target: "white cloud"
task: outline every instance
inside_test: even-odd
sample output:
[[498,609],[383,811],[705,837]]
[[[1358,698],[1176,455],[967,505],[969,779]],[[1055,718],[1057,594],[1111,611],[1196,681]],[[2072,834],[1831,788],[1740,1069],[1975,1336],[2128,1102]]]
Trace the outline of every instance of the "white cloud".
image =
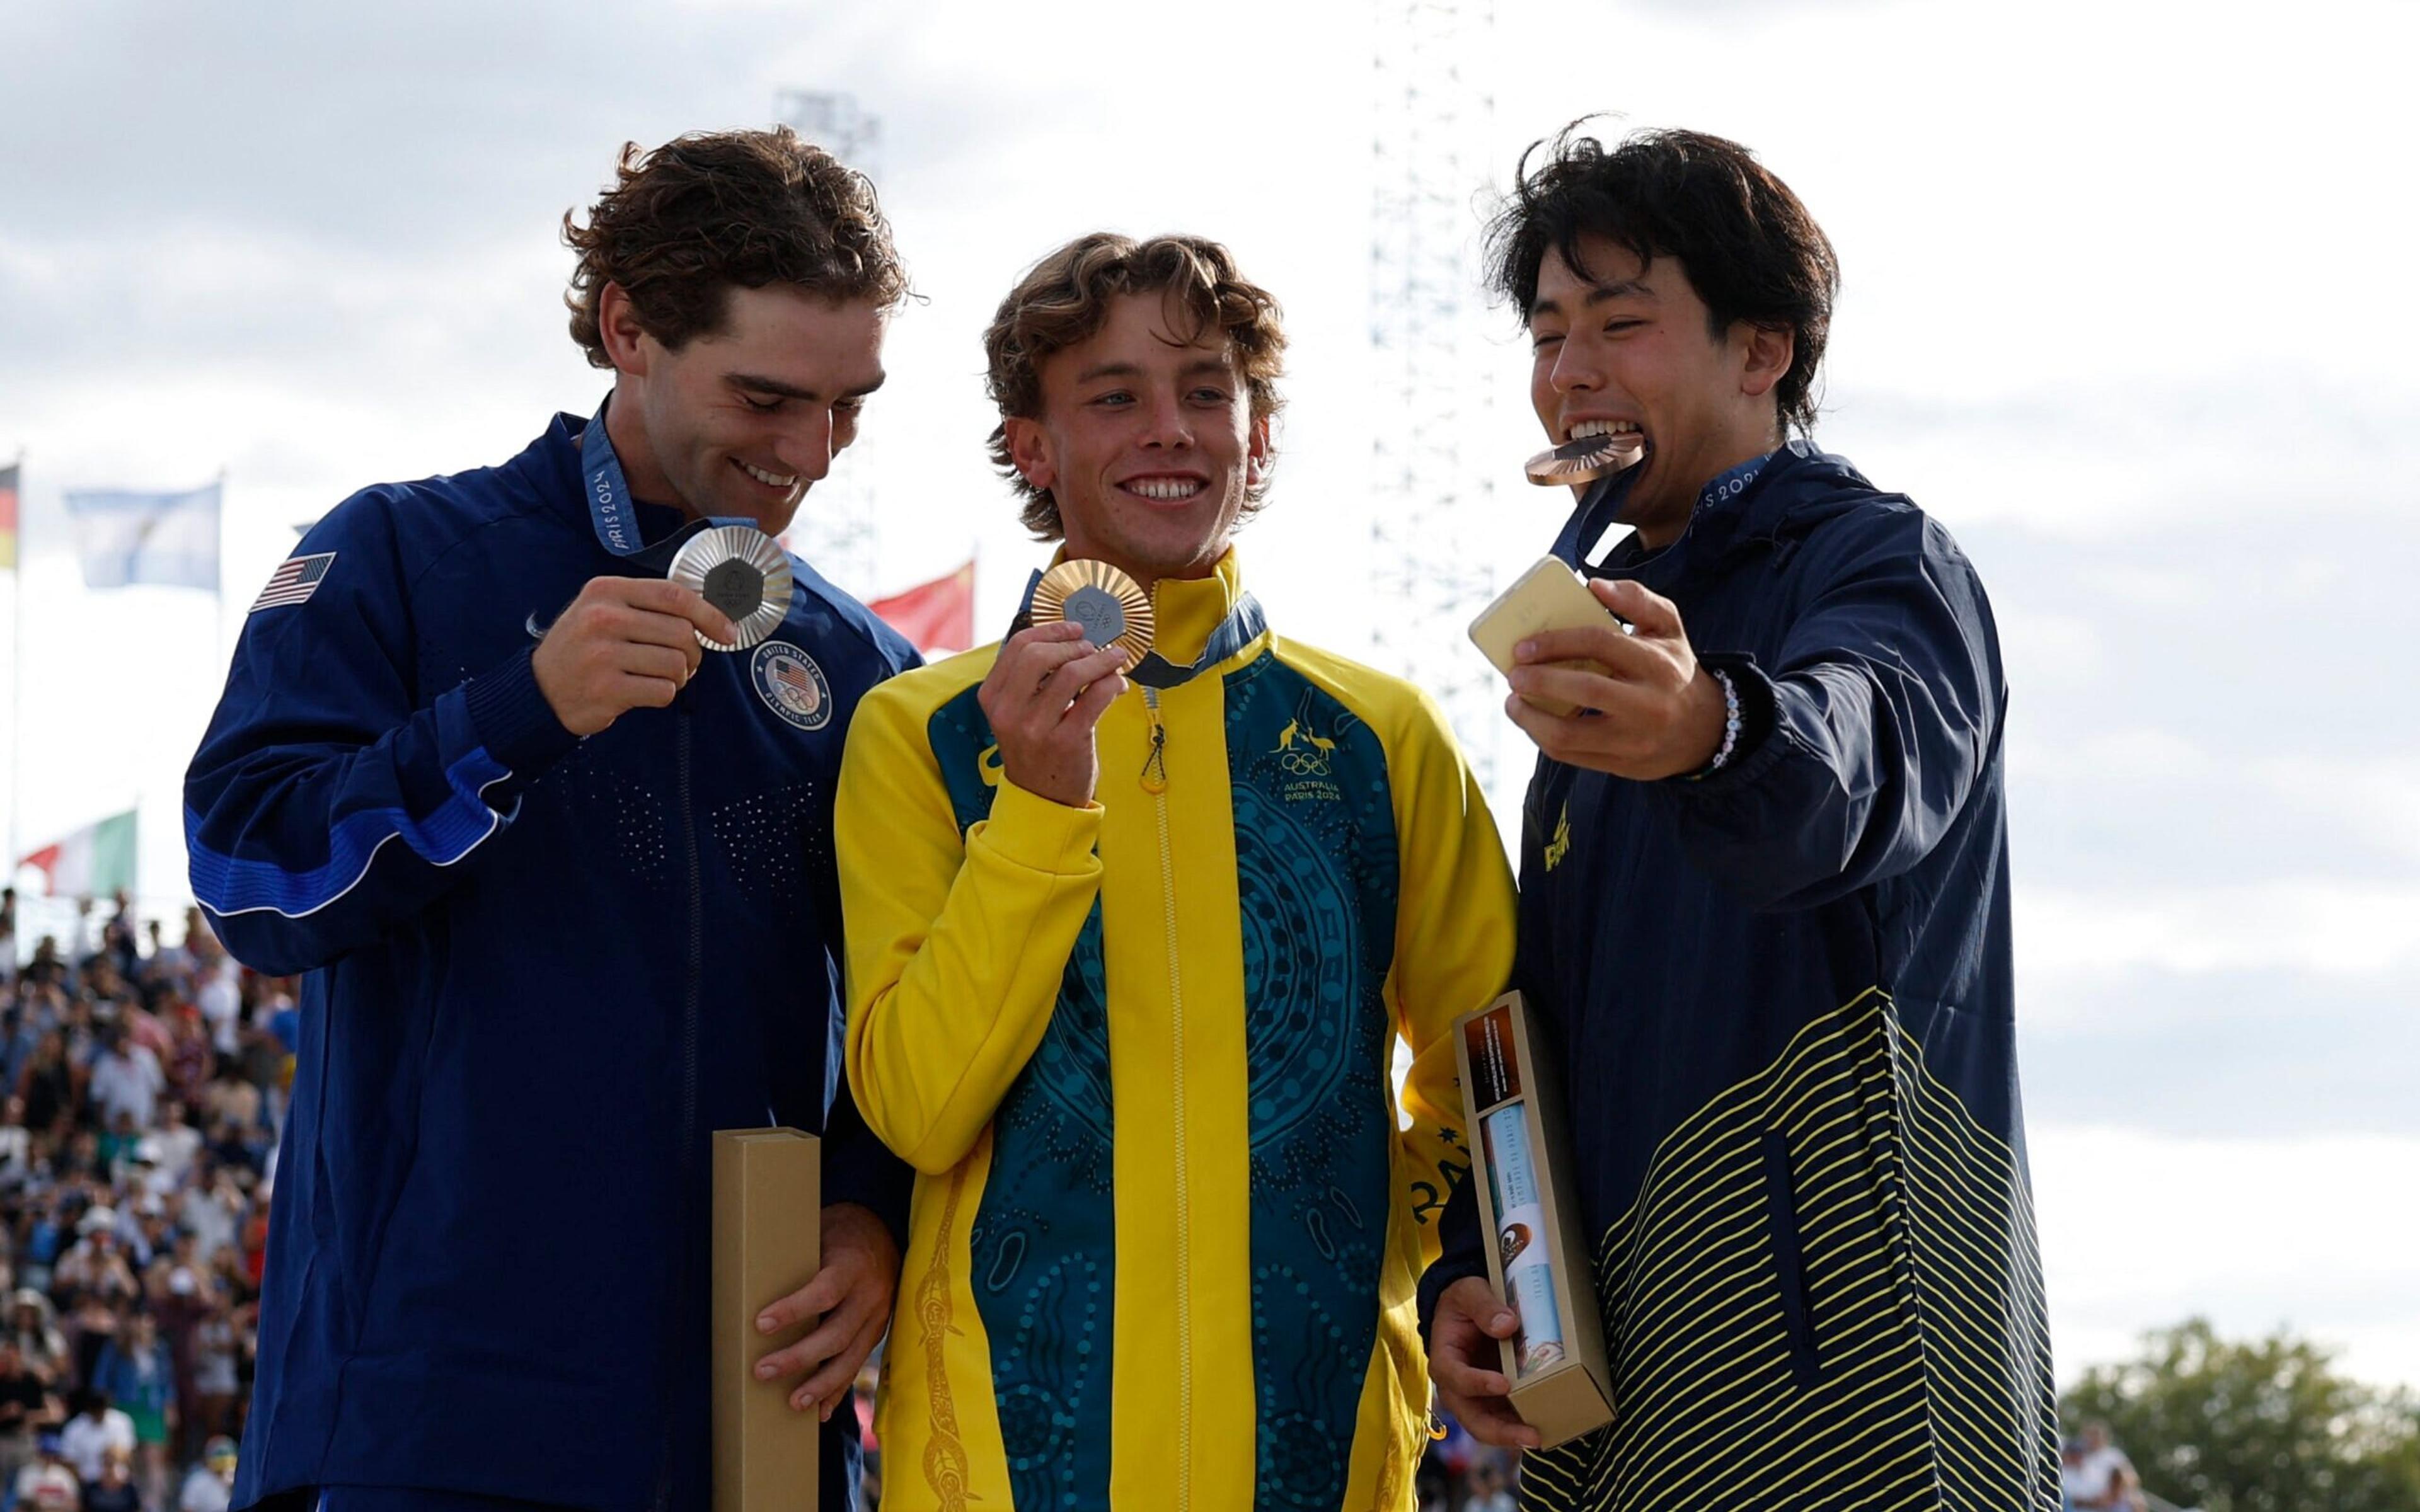
[[2420,882],[2362,886],[2320,877],[2167,886],[2159,889],[2018,887],[2014,905],[2020,981],[2040,981],[2149,964],[2187,973],[2287,967],[2323,976],[2366,974],[2420,966]]
[[2035,1124],[2029,1149],[2060,1379],[2133,1352],[2138,1333],[2200,1313],[2239,1336],[2286,1325],[2347,1350],[2347,1368],[2380,1381],[2420,1381],[2420,1290],[2413,1287],[2411,1256],[2420,1249],[2420,1209],[2406,1200],[2420,1165],[2420,1137],[2327,1136],[2277,1140],[2166,1137],[2115,1128]]

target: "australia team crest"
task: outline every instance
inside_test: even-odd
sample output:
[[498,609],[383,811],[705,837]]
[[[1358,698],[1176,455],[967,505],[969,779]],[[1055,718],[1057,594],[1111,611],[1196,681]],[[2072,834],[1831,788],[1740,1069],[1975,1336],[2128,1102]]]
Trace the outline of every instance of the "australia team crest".
[[773,713],[800,731],[822,729],[831,717],[832,701],[829,684],[819,666],[800,649],[781,640],[764,641],[754,652],[752,661],[752,677],[758,695]]

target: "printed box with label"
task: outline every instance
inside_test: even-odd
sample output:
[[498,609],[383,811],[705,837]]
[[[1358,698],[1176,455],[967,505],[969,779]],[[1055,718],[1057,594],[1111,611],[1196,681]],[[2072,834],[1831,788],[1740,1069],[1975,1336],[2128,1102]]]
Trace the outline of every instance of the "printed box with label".
[[1612,1422],[1613,1401],[1587,1239],[1582,1231],[1568,1166],[1569,1147],[1559,1088],[1520,994],[1512,993],[1457,1021],[1456,1051],[1474,1161],[1472,1180],[1482,1224],[1495,1240],[1487,1254],[1490,1281],[1522,1320],[1515,1336],[1499,1344],[1512,1408],[1551,1446]]

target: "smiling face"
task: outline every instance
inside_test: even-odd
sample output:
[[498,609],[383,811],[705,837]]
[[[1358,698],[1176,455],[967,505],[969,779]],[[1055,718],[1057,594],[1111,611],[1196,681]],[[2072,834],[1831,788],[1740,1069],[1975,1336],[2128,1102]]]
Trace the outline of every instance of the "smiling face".
[[609,288],[601,303],[603,337],[618,374],[608,429],[633,491],[644,500],[678,505],[694,517],[739,517],[776,535],[787,527],[808,488],[827,475],[837,454],[854,440],[863,402],[885,379],[879,353],[888,319],[872,300],[833,301],[791,285],[730,289],[721,328],[671,349],[644,332],[618,286]]
[[1666,255],[1646,263],[1610,238],[1586,237],[1578,249],[1590,277],[1576,271],[1556,248],[1545,252],[1528,320],[1534,353],[1530,397],[1541,423],[1555,444],[1610,430],[1640,432],[1646,446],[1620,516],[1652,549],[1668,545],[1684,529],[1699,491],[1722,471],[1771,450],[1782,440],[1773,387],[1790,366],[1791,334],[1735,322],[1719,335],[1710,331],[1709,313],[1678,261]]
[[1213,326],[1190,343],[1178,339],[1166,299],[1155,292],[1116,296],[1098,332],[1043,359],[1038,369],[1042,397],[1039,415],[1003,420],[1009,451],[1020,473],[1056,503],[1069,558],[1107,561],[1148,587],[1158,579],[1205,577],[1223,554],[1268,456],[1269,422],[1252,417],[1247,388],[1224,332]]

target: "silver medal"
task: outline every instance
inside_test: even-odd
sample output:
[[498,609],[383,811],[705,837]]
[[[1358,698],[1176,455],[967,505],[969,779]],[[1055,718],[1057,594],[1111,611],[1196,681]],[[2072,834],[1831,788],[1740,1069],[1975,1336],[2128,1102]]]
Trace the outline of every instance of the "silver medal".
[[732,525],[705,530],[683,544],[667,573],[670,580],[692,589],[732,621],[738,639],[727,645],[696,631],[698,641],[707,649],[727,652],[756,646],[785,620],[796,588],[788,557],[773,537],[750,525]]

